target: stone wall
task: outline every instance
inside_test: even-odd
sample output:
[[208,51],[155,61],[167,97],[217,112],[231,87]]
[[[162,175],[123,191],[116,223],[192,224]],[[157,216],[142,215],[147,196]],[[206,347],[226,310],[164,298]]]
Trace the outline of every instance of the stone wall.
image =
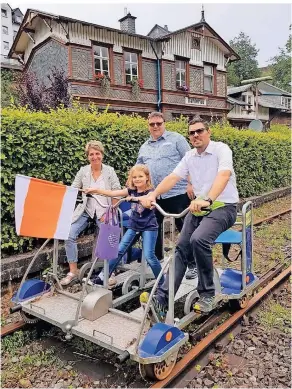
[[34,51],[32,55],[32,59],[28,67],[27,71],[34,73],[40,82],[46,84],[44,85],[49,86],[50,84],[48,77],[51,73],[52,69],[55,67],[59,70],[63,70],[68,77],[68,48],[60,43],[54,40],[50,40]]

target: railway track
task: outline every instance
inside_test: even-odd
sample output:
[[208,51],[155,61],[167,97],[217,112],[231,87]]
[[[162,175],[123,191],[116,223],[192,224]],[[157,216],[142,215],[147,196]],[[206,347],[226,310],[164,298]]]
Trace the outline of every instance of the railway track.
[[[232,333],[235,334],[236,332],[234,328],[241,320],[244,315],[253,309],[260,300],[281,282],[291,274],[291,267],[284,269],[284,265],[282,264],[272,268],[261,277],[259,288],[264,288],[252,298],[246,308],[240,310],[233,315],[225,310],[218,310],[197,328],[194,332],[190,333],[190,338],[193,343],[196,342],[196,344],[176,365],[170,376],[163,381],[155,382],[151,387],[155,388],[170,387],[186,387],[188,383],[193,379],[196,372],[194,366],[199,363],[202,367],[205,364],[201,361],[208,363],[208,354],[212,346],[220,339],[220,343],[225,334],[230,332],[232,327]],[[1,338],[30,325],[21,320],[2,327],[1,334]],[[269,217],[263,218],[254,222],[254,227],[271,221],[287,213],[291,212],[291,207]],[[219,326],[215,330],[205,336],[205,334],[212,330],[215,326]],[[226,321],[222,324],[218,324],[224,320]],[[226,312],[229,316],[226,320]],[[141,387],[141,384],[133,387]],[[131,383],[131,388],[135,383]]]
[[[6,325],[1,328],[1,337],[3,337],[21,329],[28,324],[22,320],[17,321],[17,322]],[[264,223],[272,221],[277,218],[281,216],[290,212],[291,212],[291,207],[287,209],[282,211],[278,213],[272,215],[268,217],[259,219],[254,222],[254,226],[258,226]]]
[[[239,323],[243,316],[255,308],[256,305],[264,298],[276,287],[287,279],[291,273],[291,266],[283,270],[283,265],[280,265],[275,268],[268,271],[261,279],[259,287],[260,291],[253,296],[246,307],[236,312],[214,330],[206,336],[200,341],[177,363],[172,372],[167,378],[162,381],[156,381],[150,388],[182,388],[186,386],[188,382],[195,378],[197,373],[195,367],[198,363],[201,366],[208,361],[206,353],[212,352],[209,350],[217,341],[232,330],[234,335],[234,326]],[[215,314],[210,317],[197,332],[191,334],[191,339],[193,339],[207,331],[220,322],[225,312],[219,312],[217,315]],[[274,275],[278,273],[281,268],[281,273],[279,274],[273,279]],[[200,361],[198,361],[198,357],[200,357]],[[263,287],[267,282],[267,285]]]

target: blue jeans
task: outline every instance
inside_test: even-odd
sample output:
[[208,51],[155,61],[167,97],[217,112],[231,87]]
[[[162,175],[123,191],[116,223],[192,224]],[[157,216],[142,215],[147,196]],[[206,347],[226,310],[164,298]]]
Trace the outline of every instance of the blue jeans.
[[[157,229],[153,231],[145,231],[141,232],[143,241],[142,247],[144,256],[154,275],[156,279],[161,271],[161,266],[155,254],[155,247],[158,233]],[[132,229],[128,229],[124,235],[119,245],[118,257],[109,261],[109,274],[111,275],[127,251],[131,246],[135,238],[136,234],[140,234]],[[160,280],[159,285],[161,285],[165,279],[163,275]]]
[[[77,239],[81,232],[85,230],[85,229],[88,225],[90,220],[92,220],[89,215],[85,212],[83,212],[83,214],[73,223],[72,223],[69,235],[68,240],[65,241],[65,249],[68,263],[77,263],[78,261]],[[97,226],[99,226],[100,222],[97,218],[96,221]]]

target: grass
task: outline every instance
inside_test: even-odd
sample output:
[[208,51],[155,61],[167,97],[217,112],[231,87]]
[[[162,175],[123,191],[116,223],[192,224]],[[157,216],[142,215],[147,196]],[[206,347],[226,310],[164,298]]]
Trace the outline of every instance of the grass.
[[291,309],[284,307],[278,302],[270,299],[262,308],[258,314],[258,318],[262,326],[269,330],[274,329],[272,328],[277,328],[284,332],[288,332],[291,325],[290,324],[289,329],[286,323],[291,321]]

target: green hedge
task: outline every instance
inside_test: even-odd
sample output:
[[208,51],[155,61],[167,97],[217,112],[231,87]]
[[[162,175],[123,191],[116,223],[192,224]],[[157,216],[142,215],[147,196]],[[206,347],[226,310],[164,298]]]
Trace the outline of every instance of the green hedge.
[[[62,181],[66,184],[70,185],[79,167],[85,164],[84,147],[87,141],[91,139],[99,139],[105,146],[106,151],[104,162],[114,167],[122,183],[124,185],[128,170],[135,162],[139,148],[148,136],[147,121],[139,116],[129,116],[110,113],[99,113],[92,108],[88,111],[76,105],[71,109],[59,109],[48,113],[38,112],[30,112],[23,109],[5,108],[2,111],[2,249],[4,254],[8,254],[30,250],[36,242],[31,239],[16,236],[14,218],[14,181],[16,173],[50,180],[55,182]],[[235,168],[240,196],[245,197],[261,193],[275,188],[289,185],[290,167],[290,136],[278,133],[270,133],[260,134],[249,131],[238,131],[227,125],[222,126],[216,125],[212,129],[212,139],[226,142],[232,148],[234,155]],[[176,131],[186,135],[187,123],[182,118],[167,124],[167,128],[172,131]]]

